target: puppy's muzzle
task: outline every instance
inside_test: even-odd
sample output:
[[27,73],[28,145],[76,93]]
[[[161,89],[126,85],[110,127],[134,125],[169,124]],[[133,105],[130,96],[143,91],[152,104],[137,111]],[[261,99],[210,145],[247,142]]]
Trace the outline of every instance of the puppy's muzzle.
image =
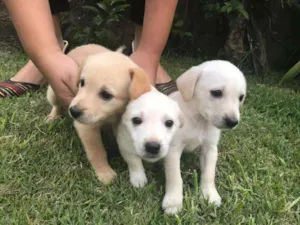
[[161,146],[158,142],[152,141],[148,142],[145,143],[145,148],[146,152],[151,154],[152,155],[157,155],[159,153]]
[[73,106],[69,108],[70,115],[75,119],[81,116],[82,115],[82,111],[75,106]]
[[235,119],[227,117],[224,118],[225,123],[228,128],[233,128],[238,125],[239,121]]

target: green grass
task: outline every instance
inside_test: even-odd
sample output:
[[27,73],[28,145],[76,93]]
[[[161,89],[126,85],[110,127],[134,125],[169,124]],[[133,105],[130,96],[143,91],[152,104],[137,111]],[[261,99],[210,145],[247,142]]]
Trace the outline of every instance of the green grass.
[[[110,162],[118,173],[118,178],[113,184],[106,186],[98,182],[75,133],[70,119],[66,119],[50,124],[44,124],[43,119],[51,111],[45,97],[45,90],[20,98],[0,100],[0,224],[129,224],[262,224],[294,225],[300,222],[300,95],[291,89],[275,87],[271,82],[259,83],[257,78],[248,76],[248,95],[242,111],[242,122],[236,130],[223,133],[219,147],[220,153],[217,168],[216,184],[223,201],[221,208],[216,208],[204,201],[198,192],[199,168],[199,159],[197,153],[182,155],[182,171],[184,182],[184,206],[182,212],[176,217],[163,215],[161,204],[164,192],[164,179],[162,165],[146,165],[149,185],[142,189],[134,189],[130,184],[126,165],[120,156],[112,158]],[[18,70],[26,61],[26,57],[21,53],[2,53],[0,60],[0,79],[8,78]],[[200,60],[185,58],[164,58],[163,63],[171,74],[177,76],[192,65],[199,64]]]

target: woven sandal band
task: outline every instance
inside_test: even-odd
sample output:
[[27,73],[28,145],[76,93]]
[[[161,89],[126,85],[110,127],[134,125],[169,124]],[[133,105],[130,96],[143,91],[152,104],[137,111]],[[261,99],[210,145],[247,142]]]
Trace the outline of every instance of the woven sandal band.
[[40,85],[33,84],[24,82],[16,82],[9,80],[1,82],[0,83],[0,97],[13,96],[20,96],[29,91],[31,91],[38,90],[40,87]]
[[178,90],[177,86],[176,81],[172,80],[166,83],[157,84],[155,85],[157,90],[166,95],[169,95],[173,93],[174,92],[178,91]]

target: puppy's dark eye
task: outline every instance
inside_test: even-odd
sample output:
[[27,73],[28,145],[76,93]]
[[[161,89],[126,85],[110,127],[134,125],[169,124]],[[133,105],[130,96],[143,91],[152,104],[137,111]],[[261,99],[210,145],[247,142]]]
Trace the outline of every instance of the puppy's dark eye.
[[133,119],[132,117],[132,122],[134,125],[138,125],[142,123],[142,119],[138,117],[134,117]]
[[81,79],[80,82],[80,87],[82,87],[86,84],[85,83],[84,79]]
[[113,95],[108,92],[109,91],[104,90],[99,93],[99,94],[102,99],[106,101],[108,101],[112,99],[113,97]]
[[240,95],[239,100],[241,103],[243,101],[244,97],[244,95]]
[[169,120],[165,121],[165,126],[169,128],[171,128],[173,126],[174,122],[172,120]]
[[223,94],[221,90],[213,90],[212,89],[211,94],[213,97],[218,97],[216,98],[222,97]]

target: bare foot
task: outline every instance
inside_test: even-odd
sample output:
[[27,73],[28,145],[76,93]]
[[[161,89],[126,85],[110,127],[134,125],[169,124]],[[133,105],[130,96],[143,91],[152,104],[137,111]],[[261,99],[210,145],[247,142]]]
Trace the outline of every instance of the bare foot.
[[156,83],[156,84],[160,84],[169,82],[171,81],[171,77],[169,75],[161,65],[162,64],[159,64],[157,72]]
[[42,75],[36,67],[30,59],[27,64],[16,73],[17,74],[10,79],[13,81],[25,82],[39,85],[43,85],[46,84],[46,81]]

